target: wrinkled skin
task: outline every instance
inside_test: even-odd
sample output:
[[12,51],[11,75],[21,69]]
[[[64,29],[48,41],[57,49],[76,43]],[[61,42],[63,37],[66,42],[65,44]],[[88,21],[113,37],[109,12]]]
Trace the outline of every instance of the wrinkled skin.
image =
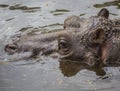
[[[18,53],[18,54],[21,53],[30,52],[30,54],[25,58],[29,58],[34,57],[37,55],[49,55],[55,53],[60,58],[65,59],[78,60],[87,64],[91,66],[98,63],[104,63],[117,61],[118,63],[120,60],[120,20],[112,20],[108,19],[109,17],[109,11],[106,9],[102,9],[98,14],[97,16],[93,16],[87,19],[80,19],[77,21],[72,17],[77,18],[79,17],[73,16],[65,20],[64,25],[64,30],[62,31],[51,33],[36,35],[23,35],[16,38],[11,42],[13,43],[8,44],[5,46],[5,50],[7,53],[12,55]],[[67,25],[66,23],[67,21]]]

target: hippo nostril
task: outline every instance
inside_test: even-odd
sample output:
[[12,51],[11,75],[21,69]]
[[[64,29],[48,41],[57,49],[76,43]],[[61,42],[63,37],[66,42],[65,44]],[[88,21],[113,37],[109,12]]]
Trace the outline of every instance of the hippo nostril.
[[5,46],[5,50],[8,54],[12,54],[16,52],[18,48],[17,44],[9,44]]
[[11,46],[10,45],[9,49],[15,50],[16,48],[17,47]]

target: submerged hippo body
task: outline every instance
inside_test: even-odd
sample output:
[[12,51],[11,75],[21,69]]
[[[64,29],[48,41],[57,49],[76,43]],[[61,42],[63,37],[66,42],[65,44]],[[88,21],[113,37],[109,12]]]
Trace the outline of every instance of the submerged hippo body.
[[[44,34],[36,35],[28,36],[30,35],[24,35],[19,37],[19,40],[14,40],[11,44],[7,44],[5,48],[5,51],[9,54],[21,53],[27,52],[31,52],[31,53],[27,58],[33,57],[40,54],[42,55],[46,55],[54,53],[58,53],[56,54],[61,58],[76,60],[79,60],[80,62],[84,62],[88,64],[89,65],[93,65],[100,62],[101,63],[112,62],[116,61],[120,61],[120,20],[112,20],[108,19],[109,15],[109,11],[106,9],[102,9],[98,14],[97,16],[93,16],[87,19],[80,19],[80,27],[76,26],[76,24],[78,25],[78,21],[76,21],[77,23],[73,23],[75,22],[74,19],[71,19],[70,23],[68,18],[67,20],[68,24],[69,27],[69,25],[73,27],[74,28],[65,27],[65,29],[66,30],[57,32]],[[64,26],[66,26],[66,23],[64,23]],[[74,22],[71,21],[73,20]]]

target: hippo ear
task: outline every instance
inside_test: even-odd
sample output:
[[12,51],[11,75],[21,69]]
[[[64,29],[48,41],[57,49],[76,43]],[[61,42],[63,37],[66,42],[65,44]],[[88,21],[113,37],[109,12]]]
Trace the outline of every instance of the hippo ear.
[[98,14],[98,16],[100,16],[108,19],[109,15],[109,11],[105,8],[103,8],[103,10],[102,8]]
[[103,29],[98,29],[94,31],[91,37],[91,40],[93,44],[102,44],[104,42],[105,38],[105,33]]

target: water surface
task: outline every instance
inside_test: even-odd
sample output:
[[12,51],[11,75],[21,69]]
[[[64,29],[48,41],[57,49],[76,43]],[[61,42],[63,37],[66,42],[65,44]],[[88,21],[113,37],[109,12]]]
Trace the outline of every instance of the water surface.
[[[74,91],[119,91],[120,87],[120,67],[106,67],[102,68],[94,67],[90,68],[80,63],[76,62],[67,61],[61,60],[61,61],[55,58],[45,57],[38,59],[20,60],[20,61],[8,63],[9,62],[1,63],[0,66],[0,91]],[[3,59],[3,55],[7,55],[4,52],[4,46],[9,39],[13,35],[21,32],[25,33],[32,32],[30,33],[43,32],[47,32],[62,29],[63,27],[63,23],[66,18],[71,15],[77,15],[81,17],[85,17],[86,18],[97,14],[98,11],[102,8],[106,8],[111,12],[110,17],[112,19],[118,17],[120,17],[120,0],[1,0],[0,3],[0,56],[0,61],[6,61],[7,57]]]

